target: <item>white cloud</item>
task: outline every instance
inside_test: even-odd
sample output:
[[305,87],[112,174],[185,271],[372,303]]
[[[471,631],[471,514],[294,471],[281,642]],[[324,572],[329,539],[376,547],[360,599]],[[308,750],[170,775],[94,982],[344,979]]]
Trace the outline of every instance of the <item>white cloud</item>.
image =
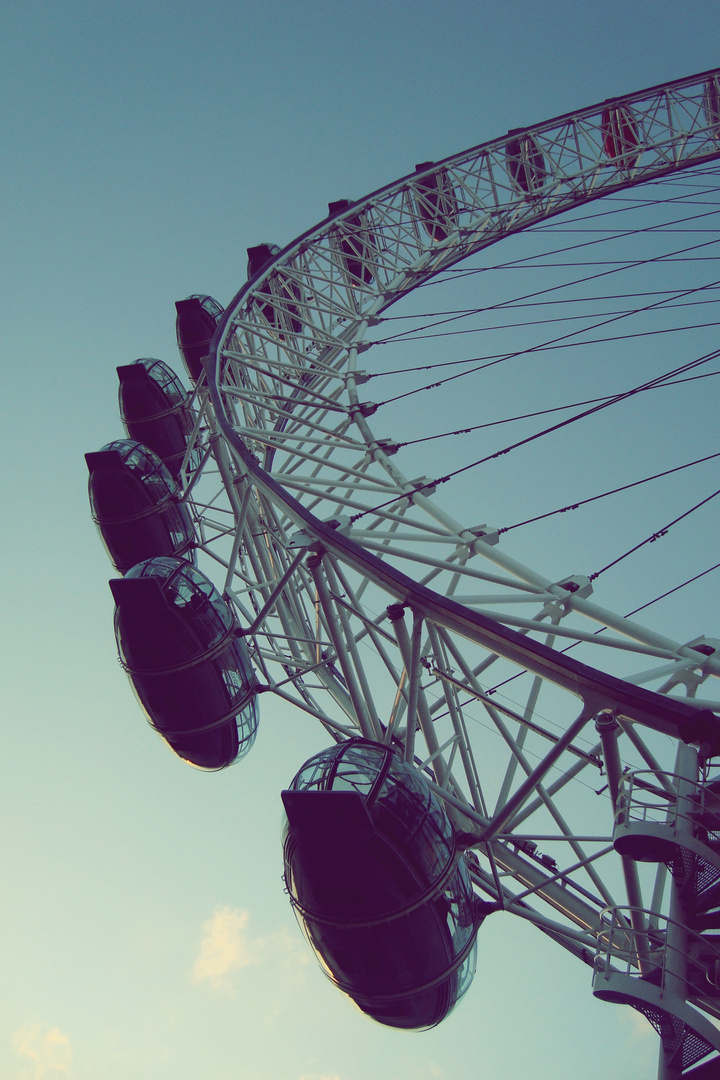
[[203,924],[203,935],[193,969],[193,982],[209,982],[213,989],[232,993],[233,989],[231,977],[232,973],[255,962],[259,959],[256,946],[246,934],[245,929],[249,917],[247,911],[226,907],[216,909],[210,920]]
[[69,1038],[56,1027],[49,1027],[38,1022],[21,1028],[13,1038],[13,1048],[18,1056],[26,1060],[21,1073],[21,1080],[58,1080],[62,1077],[67,1078],[71,1076],[70,1067],[72,1056]]
[[265,937],[253,937],[247,931],[249,915],[244,909],[226,907],[217,908],[210,919],[203,924],[203,935],[192,972],[193,982],[206,982],[215,990],[230,994],[234,993],[233,976],[237,971],[256,963],[283,962],[288,975],[302,970],[308,961],[308,951],[301,940],[295,940],[285,927]]

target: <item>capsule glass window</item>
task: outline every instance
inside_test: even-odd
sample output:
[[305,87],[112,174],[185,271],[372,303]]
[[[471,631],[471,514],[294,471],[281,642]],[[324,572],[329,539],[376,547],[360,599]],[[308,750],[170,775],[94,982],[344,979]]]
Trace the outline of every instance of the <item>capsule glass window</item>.
[[[376,259],[376,248],[372,234],[368,226],[368,215],[366,210],[343,218],[330,233],[330,243],[339,256],[342,267],[350,285],[354,288],[370,284],[374,278],[373,270]],[[352,204],[347,199],[329,203],[329,212],[331,216],[349,209]]]
[[622,104],[606,107],[603,111],[601,121],[602,144],[605,155],[620,169],[630,170],[635,166],[640,156],[640,137],[637,123],[629,107]]
[[285,874],[287,887],[304,931],[330,977],[364,1011],[383,1024],[401,1028],[420,1029],[436,1025],[448,1014],[471,981],[475,966],[475,939],[478,917],[469,875],[447,815],[420,772],[407,765],[392,747],[354,738],[317,755],[304,765],[283,797],[288,815],[285,843]]

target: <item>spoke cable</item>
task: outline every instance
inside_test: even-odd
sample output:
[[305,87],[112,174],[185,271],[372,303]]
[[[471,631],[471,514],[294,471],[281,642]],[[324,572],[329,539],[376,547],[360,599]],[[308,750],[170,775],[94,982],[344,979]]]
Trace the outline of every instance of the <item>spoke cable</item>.
[[[463,435],[476,431],[562,411],[569,409],[611,400],[618,395],[613,394],[574,402],[492,421],[488,421],[466,428],[416,438],[398,443],[398,449],[409,446],[429,441]],[[647,390],[678,386],[687,383],[720,375],[720,371],[715,371],[694,375],[662,383],[657,386],[647,387]]]
[[[672,474],[720,457],[720,451],[695,460],[609,490],[602,493],[533,517],[509,526],[498,529],[499,535],[532,523],[560,514],[575,510],[580,507]],[[663,532],[653,534],[653,538],[656,539],[665,534],[669,525]]]
[[[476,460],[432,481],[430,485],[425,481],[403,493],[400,499],[411,498],[415,494],[430,486],[438,486],[480,465],[500,457],[518,448],[632,397],[646,390],[666,382],[676,376],[692,370],[720,356],[720,348],[668,372],[580,412],[572,416],[540,430],[501,449]],[[369,514],[398,502],[397,496],[374,507],[358,512],[349,519],[352,523]]]

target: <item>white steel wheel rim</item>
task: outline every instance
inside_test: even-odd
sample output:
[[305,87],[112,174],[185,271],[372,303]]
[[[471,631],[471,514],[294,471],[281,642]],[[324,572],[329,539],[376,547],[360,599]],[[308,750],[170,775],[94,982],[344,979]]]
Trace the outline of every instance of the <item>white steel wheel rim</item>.
[[[318,719],[332,738],[393,739],[425,773],[461,827],[475,836],[472,876],[483,895],[532,922],[584,961],[592,962],[603,909],[631,903],[611,845],[612,811],[591,789],[602,787],[600,742],[592,721],[619,722],[631,762],[655,768],[658,739],[702,743],[717,754],[713,694],[700,704],[634,685],[558,651],[592,629],[568,631],[585,617],[608,628],[619,649],[636,651],[639,667],[657,668],[656,687],[667,681],[666,668],[701,670],[702,679],[720,673],[719,660],[608,613],[587,596],[584,581],[551,580],[508,557],[474,521],[469,528],[449,518],[420,480],[405,478],[391,448],[377,439],[363,388],[363,353],[368,326],[397,298],[477,250],[581,203],[719,159],[719,125],[707,87],[718,87],[717,70],[621,99],[639,126],[638,150],[616,141],[609,157],[601,104],[447,159],[361,200],[285,248],[235,297],[218,329],[207,365],[208,389],[198,391],[232,513],[222,529],[207,506],[196,503],[202,546],[221,568],[227,592],[249,628],[248,643],[266,688]],[[482,673],[491,665],[503,671],[529,670],[531,687],[517,711],[488,698]],[[427,205],[429,177],[441,175],[434,190],[457,199],[456,226],[435,240],[418,216]],[[460,583],[532,602],[535,613],[499,620],[494,605],[459,603],[452,598]],[[349,276],[340,230],[346,222],[375,239],[366,274]],[[537,694],[546,685],[558,724],[551,730],[535,715]],[[478,713],[503,753],[493,753],[479,735]],[[584,803],[577,797],[576,781],[590,775]],[[525,173],[507,166],[525,153]],[[531,631],[543,611],[540,640]],[[441,200],[437,204],[453,218],[453,205]]]

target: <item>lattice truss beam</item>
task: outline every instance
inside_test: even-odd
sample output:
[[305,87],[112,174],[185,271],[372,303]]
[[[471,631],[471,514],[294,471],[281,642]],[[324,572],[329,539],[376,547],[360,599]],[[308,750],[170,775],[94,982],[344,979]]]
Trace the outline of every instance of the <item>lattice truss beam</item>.
[[[534,922],[581,958],[592,961],[601,910],[611,905],[660,910],[665,867],[640,872],[611,850],[612,812],[603,745],[594,725],[614,717],[624,765],[669,770],[678,738],[702,743],[710,756],[720,750],[715,723],[702,710],[720,708],[716,694],[703,686],[720,668],[712,649],[683,645],[599,607],[585,578],[553,581],[506,555],[490,526],[461,523],[441,508],[430,478],[407,478],[393,446],[372,431],[373,405],[363,397],[365,336],[382,311],[426,280],[503,238],[587,201],[720,159],[720,72],[711,72],[597,106],[503,137],[419,171],[344,209],[287,247],[244,287],[228,308],[207,362],[208,386],[197,389],[206,457],[187,493],[201,540],[201,557],[211,561],[241,616],[263,686],[322,723],[331,738],[363,737],[402,744],[406,758],[425,769],[475,851],[471,858],[476,884],[487,896]],[[588,647],[593,668],[562,651],[576,642]]]

